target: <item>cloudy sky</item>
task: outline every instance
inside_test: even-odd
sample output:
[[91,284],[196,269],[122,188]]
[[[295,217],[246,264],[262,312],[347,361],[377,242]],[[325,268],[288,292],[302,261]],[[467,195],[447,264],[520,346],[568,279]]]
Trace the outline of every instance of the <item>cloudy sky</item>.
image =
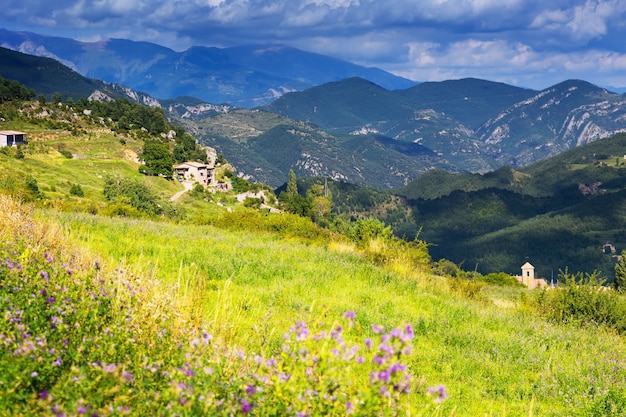
[[583,79],[604,87],[626,88],[626,1],[620,0],[235,0],[3,0],[0,28],[92,41],[110,38],[124,38],[157,43],[179,51],[195,45],[226,47],[246,44],[279,43],[309,51],[332,56],[366,66],[374,66],[417,81],[435,81],[468,77],[475,77],[538,89],[542,89],[569,78]]

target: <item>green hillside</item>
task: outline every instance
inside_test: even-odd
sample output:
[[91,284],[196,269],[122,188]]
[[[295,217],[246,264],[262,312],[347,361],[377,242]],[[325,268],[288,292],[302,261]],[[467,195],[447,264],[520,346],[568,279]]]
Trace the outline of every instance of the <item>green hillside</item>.
[[[454,175],[439,171],[432,171],[399,190],[399,194],[408,198],[416,223],[422,230],[421,237],[434,244],[431,252],[435,259],[446,258],[458,264],[463,263],[465,268],[476,269],[484,273],[499,270],[515,272],[525,260],[530,259],[542,276],[549,277],[568,267],[574,270],[592,272],[597,269],[611,282],[616,257],[626,246],[626,218],[623,214],[623,200],[626,196],[626,135],[618,134],[610,138],[600,140],[568,151],[520,170],[505,167],[484,175]],[[616,251],[605,253],[605,244],[612,244]]]
[[[407,242],[395,239],[382,223],[365,219],[352,223],[350,230],[323,230],[304,217],[245,207],[231,193],[191,190],[174,202],[169,199],[184,187],[176,181],[140,174],[137,158],[148,141],[166,142],[157,128],[142,126],[132,110],[106,120],[68,105],[48,107],[38,102],[0,104],[0,130],[20,130],[29,134],[27,147],[0,149],[0,344],[0,415],[222,415],[381,415],[455,416],[566,415],[620,415],[626,411],[626,299],[616,291],[600,291],[592,276],[551,290],[527,290],[507,275],[468,275],[430,263],[431,246],[422,241]],[[374,191],[343,207],[373,204],[390,214],[401,198]],[[360,191],[339,183],[332,189],[336,198],[350,199]],[[163,209],[154,213],[132,199],[138,197],[121,191],[143,190],[138,196]],[[113,185],[119,185],[117,196],[109,199]]]
[[0,47],[0,75],[6,79],[17,80],[50,100],[56,93],[63,99],[71,98],[76,100],[83,97],[88,97],[97,89],[107,91],[106,86],[100,81],[88,79],[53,59],[37,57]]
[[432,109],[449,115],[472,129],[477,129],[486,121],[495,116],[501,111],[506,108],[535,95],[536,91],[516,87],[505,84],[470,78],[471,79],[451,80],[439,82],[425,82],[405,90],[396,92],[417,109]]

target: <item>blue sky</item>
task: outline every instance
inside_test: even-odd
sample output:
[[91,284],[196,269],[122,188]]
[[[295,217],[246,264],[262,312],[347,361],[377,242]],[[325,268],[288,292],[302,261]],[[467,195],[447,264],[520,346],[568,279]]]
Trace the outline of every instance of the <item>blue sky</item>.
[[153,42],[180,51],[195,45],[224,47],[248,44],[278,43],[343,59],[366,66],[374,66],[417,81],[432,81],[476,77],[540,90],[569,78],[583,79],[604,87],[626,88],[626,0],[262,0],[3,0],[0,28],[25,31],[86,41],[120,38]]

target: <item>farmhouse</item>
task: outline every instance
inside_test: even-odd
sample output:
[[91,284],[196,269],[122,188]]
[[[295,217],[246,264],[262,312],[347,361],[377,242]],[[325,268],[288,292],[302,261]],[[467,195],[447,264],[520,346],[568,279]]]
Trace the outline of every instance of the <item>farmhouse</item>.
[[14,146],[22,144],[26,144],[26,133],[22,132],[15,131],[9,130],[0,130],[0,147],[10,146]]
[[174,166],[174,176],[180,181],[195,181],[204,186],[212,185],[213,177],[213,173],[214,169],[208,165],[196,162],[185,162]]
[[521,266],[522,275],[517,277],[518,281],[525,285],[530,289],[547,287],[547,282],[543,279],[535,278],[535,269],[533,265],[527,262]]

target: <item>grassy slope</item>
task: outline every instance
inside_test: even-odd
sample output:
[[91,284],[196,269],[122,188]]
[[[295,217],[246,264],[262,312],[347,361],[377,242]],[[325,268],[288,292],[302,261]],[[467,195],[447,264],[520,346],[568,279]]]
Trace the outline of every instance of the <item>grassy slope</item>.
[[625,380],[626,364],[612,360],[626,355],[626,345],[623,338],[593,328],[586,330],[550,325],[518,305],[523,289],[510,294],[498,289],[485,301],[470,301],[450,292],[445,280],[419,273],[406,278],[372,265],[356,255],[326,248],[281,240],[271,235],[230,232],[209,227],[185,226],[75,214],[47,212],[45,217],[52,217],[63,226],[72,242],[102,256],[103,263],[124,266],[140,276],[154,277],[169,291],[173,291],[181,318],[178,326],[189,327],[205,324],[226,344],[240,346],[250,352],[279,346],[283,334],[295,321],[337,317],[344,311],[355,311],[365,336],[371,323],[380,323],[390,327],[411,322],[416,330],[415,350],[410,363],[412,374],[424,378],[426,385],[445,384],[451,398],[442,405],[442,415],[522,415],[531,411],[538,415],[558,415],[571,414],[601,399],[616,381]]
[[[54,228],[61,226],[66,247],[81,248],[100,261],[113,280],[131,277],[139,284],[155,283],[148,300],[160,309],[154,312],[175,317],[174,324],[181,330],[206,325],[219,340],[231,347],[240,346],[251,352],[272,351],[279,347],[284,332],[297,320],[332,320],[344,311],[355,311],[363,338],[371,335],[370,325],[374,323],[392,327],[411,322],[416,332],[415,348],[410,358],[410,371],[422,382],[417,389],[444,383],[450,396],[433,415],[579,415],[614,392],[624,392],[626,345],[623,338],[593,327],[586,330],[549,324],[524,307],[520,301],[529,295],[524,289],[486,288],[480,300],[469,300],[451,289],[446,280],[417,270],[404,275],[373,265],[358,255],[353,248],[335,242],[328,245],[309,245],[271,235],[227,231],[211,227],[105,217],[56,211],[53,206],[36,212],[38,219]],[[63,134],[57,138],[69,149],[79,150],[87,159],[67,159],[55,153],[29,154],[23,161],[0,155],[0,165],[4,172],[34,175],[48,197],[68,199],[68,183],[79,182],[85,189],[87,199],[101,200],[102,172],[138,176],[135,164],[119,157],[122,146],[116,138],[106,136],[99,145]],[[179,202],[197,215],[217,215],[214,207],[185,196]],[[167,195],[175,193],[180,185],[155,178],[150,180]],[[158,298],[169,293],[174,305],[164,307]],[[66,256],[70,257],[77,249],[67,249]]]

